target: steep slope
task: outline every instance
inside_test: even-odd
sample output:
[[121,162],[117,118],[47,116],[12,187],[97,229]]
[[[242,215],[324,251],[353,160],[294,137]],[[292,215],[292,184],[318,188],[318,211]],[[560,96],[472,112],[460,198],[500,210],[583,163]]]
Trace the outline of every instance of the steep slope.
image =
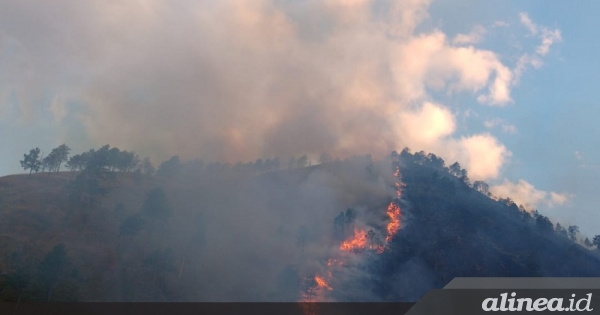
[[557,233],[543,215],[524,211],[509,200],[497,201],[470,187],[462,180],[449,174],[449,170],[417,155],[403,154],[399,159],[404,183],[403,198],[404,227],[393,241],[392,249],[383,254],[375,268],[381,284],[377,289],[380,296],[395,300],[416,300],[429,289],[442,287],[454,277],[485,276],[538,276],[571,277],[600,276],[600,261],[597,254]]

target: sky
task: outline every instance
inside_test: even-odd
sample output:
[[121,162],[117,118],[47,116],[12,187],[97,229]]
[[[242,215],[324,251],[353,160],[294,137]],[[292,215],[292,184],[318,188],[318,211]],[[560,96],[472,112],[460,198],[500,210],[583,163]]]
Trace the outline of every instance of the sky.
[[600,199],[600,150],[593,137],[600,132],[596,120],[600,111],[600,98],[595,85],[600,74],[597,54],[600,42],[595,40],[599,3],[558,1],[392,0],[347,0],[167,1],[163,0],[55,2],[5,0],[0,5],[0,176],[23,172],[18,162],[31,148],[40,147],[44,153],[65,142],[77,153],[107,144],[151,157],[155,164],[177,153],[184,159],[236,162],[265,158],[328,154],[341,157],[369,153],[379,157],[404,147],[436,153],[448,162],[459,161],[468,171],[472,180],[486,180],[496,196],[508,196],[531,209],[535,209],[563,223],[579,225],[583,234],[600,235],[598,203]]

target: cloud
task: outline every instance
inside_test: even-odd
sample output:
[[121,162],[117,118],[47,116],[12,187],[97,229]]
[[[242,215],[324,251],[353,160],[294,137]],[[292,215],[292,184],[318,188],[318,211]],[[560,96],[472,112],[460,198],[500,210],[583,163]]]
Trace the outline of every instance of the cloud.
[[525,53],[520,57],[514,70],[514,80],[513,85],[518,84],[520,78],[526,69],[530,66],[538,70],[543,64],[543,62],[541,58],[548,54],[552,45],[563,40],[559,29],[549,29],[546,27],[536,25],[529,17],[526,13],[520,13],[520,18],[521,24],[525,26],[530,31],[531,35],[539,35],[540,44],[536,48],[534,53]]
[[475,136],[464,137],[454,143],[455,149],[452,151],[457,152],[455,160],[464,161],[471,178],[475,180],[482,180],[495,178],[499,175],[501,168],[512,154],[509,150],[494,137],[488,134],[473,135]]
[[521,24],[527,28],[531,34],[532,35],[536,35],[538,32],[538,28],[536,24],[531,20],[527,13],[521,12],[519,15]]
[[479,43],[483,38],[487,31],[483,26],[479,25],[475,27],[467,34],[459,34],[455,36],[453,40],[452,39],[453,44],[472,44]]
[[511,25],[508,22],[504,21],[495,21],[492,25],[493,28],[503,27],[507,27]]
[[[483,105],[502,106],[513,103],[511,89],[520,73],[505,64],[496,52],[474,47],[486,31],[477,25],[471,33],[450,40],[441,29],[416,30],[428,17],[429,0],[391,1],[358,0],[298,1],[183,1],[175,3],[163,0],[116,2],[95,1],[75,2],[60,0],[52,3],[9,0],[0,3],[0,91],[3,101],[15,96],[23,119],[34,121],[39,113],[51,113],[62,129],[77,124],[60,122],[74,118],[84,128],[85,137],[72,130],[61,130],[61,134],[72,135],[68,143],[86,137],[89,143],[71,146],[86,148],[107,143],[161,160],[178,153],[183,159],[200,158],[230,162],[247,161],[262,157],[327,154],[340,157],[366,153],[381,156],[408,145],[416,149],[430,149],[446,159],[458,159],[475,176],[494,177],[511,153],[491,135],[483,134],[460,138],[456,134],[456,120],[451,109],[435,99],[435,92],[472,95]],[[473,151],[483,155],[475,160]]]
[[504,120],[497,118],[493,118],[495,119],[485,120],[483,123],[486,128],[491,129],[499,127],[503,132],[513,134],[518,132],[518,131],[517,127],[504,121]]
[[536,189],[532,184],[522,179],[515,183],[505,179],[501,184],[490,187],[492,194],[498,197],[505,198],[510,197],[516,204],[524,206],[527,210],[531,210],[535,209],[539,206],[544,205],[550,207],[564,204],[574,197],[574,196],[566,194],[554,192],[548,192]]

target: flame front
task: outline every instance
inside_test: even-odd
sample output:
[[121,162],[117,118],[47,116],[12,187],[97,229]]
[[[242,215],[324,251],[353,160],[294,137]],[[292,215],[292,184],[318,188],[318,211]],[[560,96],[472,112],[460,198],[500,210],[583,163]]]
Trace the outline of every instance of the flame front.
[[[339,246],[340,254],[337,258],[330,258],[327,262],[327,278],[317,275],[313,278],[316,284],[303,293],[303,297],[302,302],[314,302],[327,300],[325,297],[327,291],[333,291],[333,288],[328,284],[333,278],[333,271],[345,265],[343,260],[348,258],[350,254],[358,254],[366,249],[375,251],[379,254],[383,253],[394,236],[401,228],[402,212],[399,203],[404,185],[401,180],[400,171],[397,166],[393,176],[397,178],[395,183],[396,193],[396,199],[389,204],[386,211],[389,221],[386,226],[386,233],[385,244],[381,245],[372,243],[379,243],[370,237],[375,234],[371,231],[368,232],[362,229],[355,228],[354,233],[351,238],[347,239]],[[312,314],[315,312],[306,312],[306,314]]]
[[388,206],[387,213],[390,219],[390,221],[387,226],[387,230],[386,243],[389,243],[394,235],[397,233],[401,226],[400,219],[401,221],[401,210],[399,206],[393,202]]
[[366,231],[355,229],[353,238],[345,241],[340,245],[339,249],[343,251],[355,251],[364,249],[366,247],[367,241],[366,235],[367,235]]

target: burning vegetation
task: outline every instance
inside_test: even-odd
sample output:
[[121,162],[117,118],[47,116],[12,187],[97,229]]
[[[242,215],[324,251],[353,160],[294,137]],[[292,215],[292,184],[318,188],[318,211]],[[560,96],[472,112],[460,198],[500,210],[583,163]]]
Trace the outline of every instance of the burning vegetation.
[[336,222],[342,222],[349,223],[354,227],[352,236],[343,240],[339,246],[339,253],[337,258],[330,258],[327,263],[326,277],[318,275],[314,275],[314,284],[307,289],[302,295],[301,302],[322,302],[327,301],[327,297],[328,291],[333,291],[333,289],[329,284],[334,278],[334,274],[341,268],[346,265],[344,262],[352,258],[348,255],[360,255],[366,251],[373,251],[380,255],[386,250],[386,246],[391,242],[395,234],[400,230],[401,226],[402,212],[399,203],[404,185],[401,180],[399,167],[396,167],[394,174],[396,193],[396,199],[390,202],[386,211],[387,219],[385,243],[381,244],[376,233],[372,228],[368,230],[355,227],[354,220],[357,214],[349,209],[345,215],[341,214],[336,218]]

